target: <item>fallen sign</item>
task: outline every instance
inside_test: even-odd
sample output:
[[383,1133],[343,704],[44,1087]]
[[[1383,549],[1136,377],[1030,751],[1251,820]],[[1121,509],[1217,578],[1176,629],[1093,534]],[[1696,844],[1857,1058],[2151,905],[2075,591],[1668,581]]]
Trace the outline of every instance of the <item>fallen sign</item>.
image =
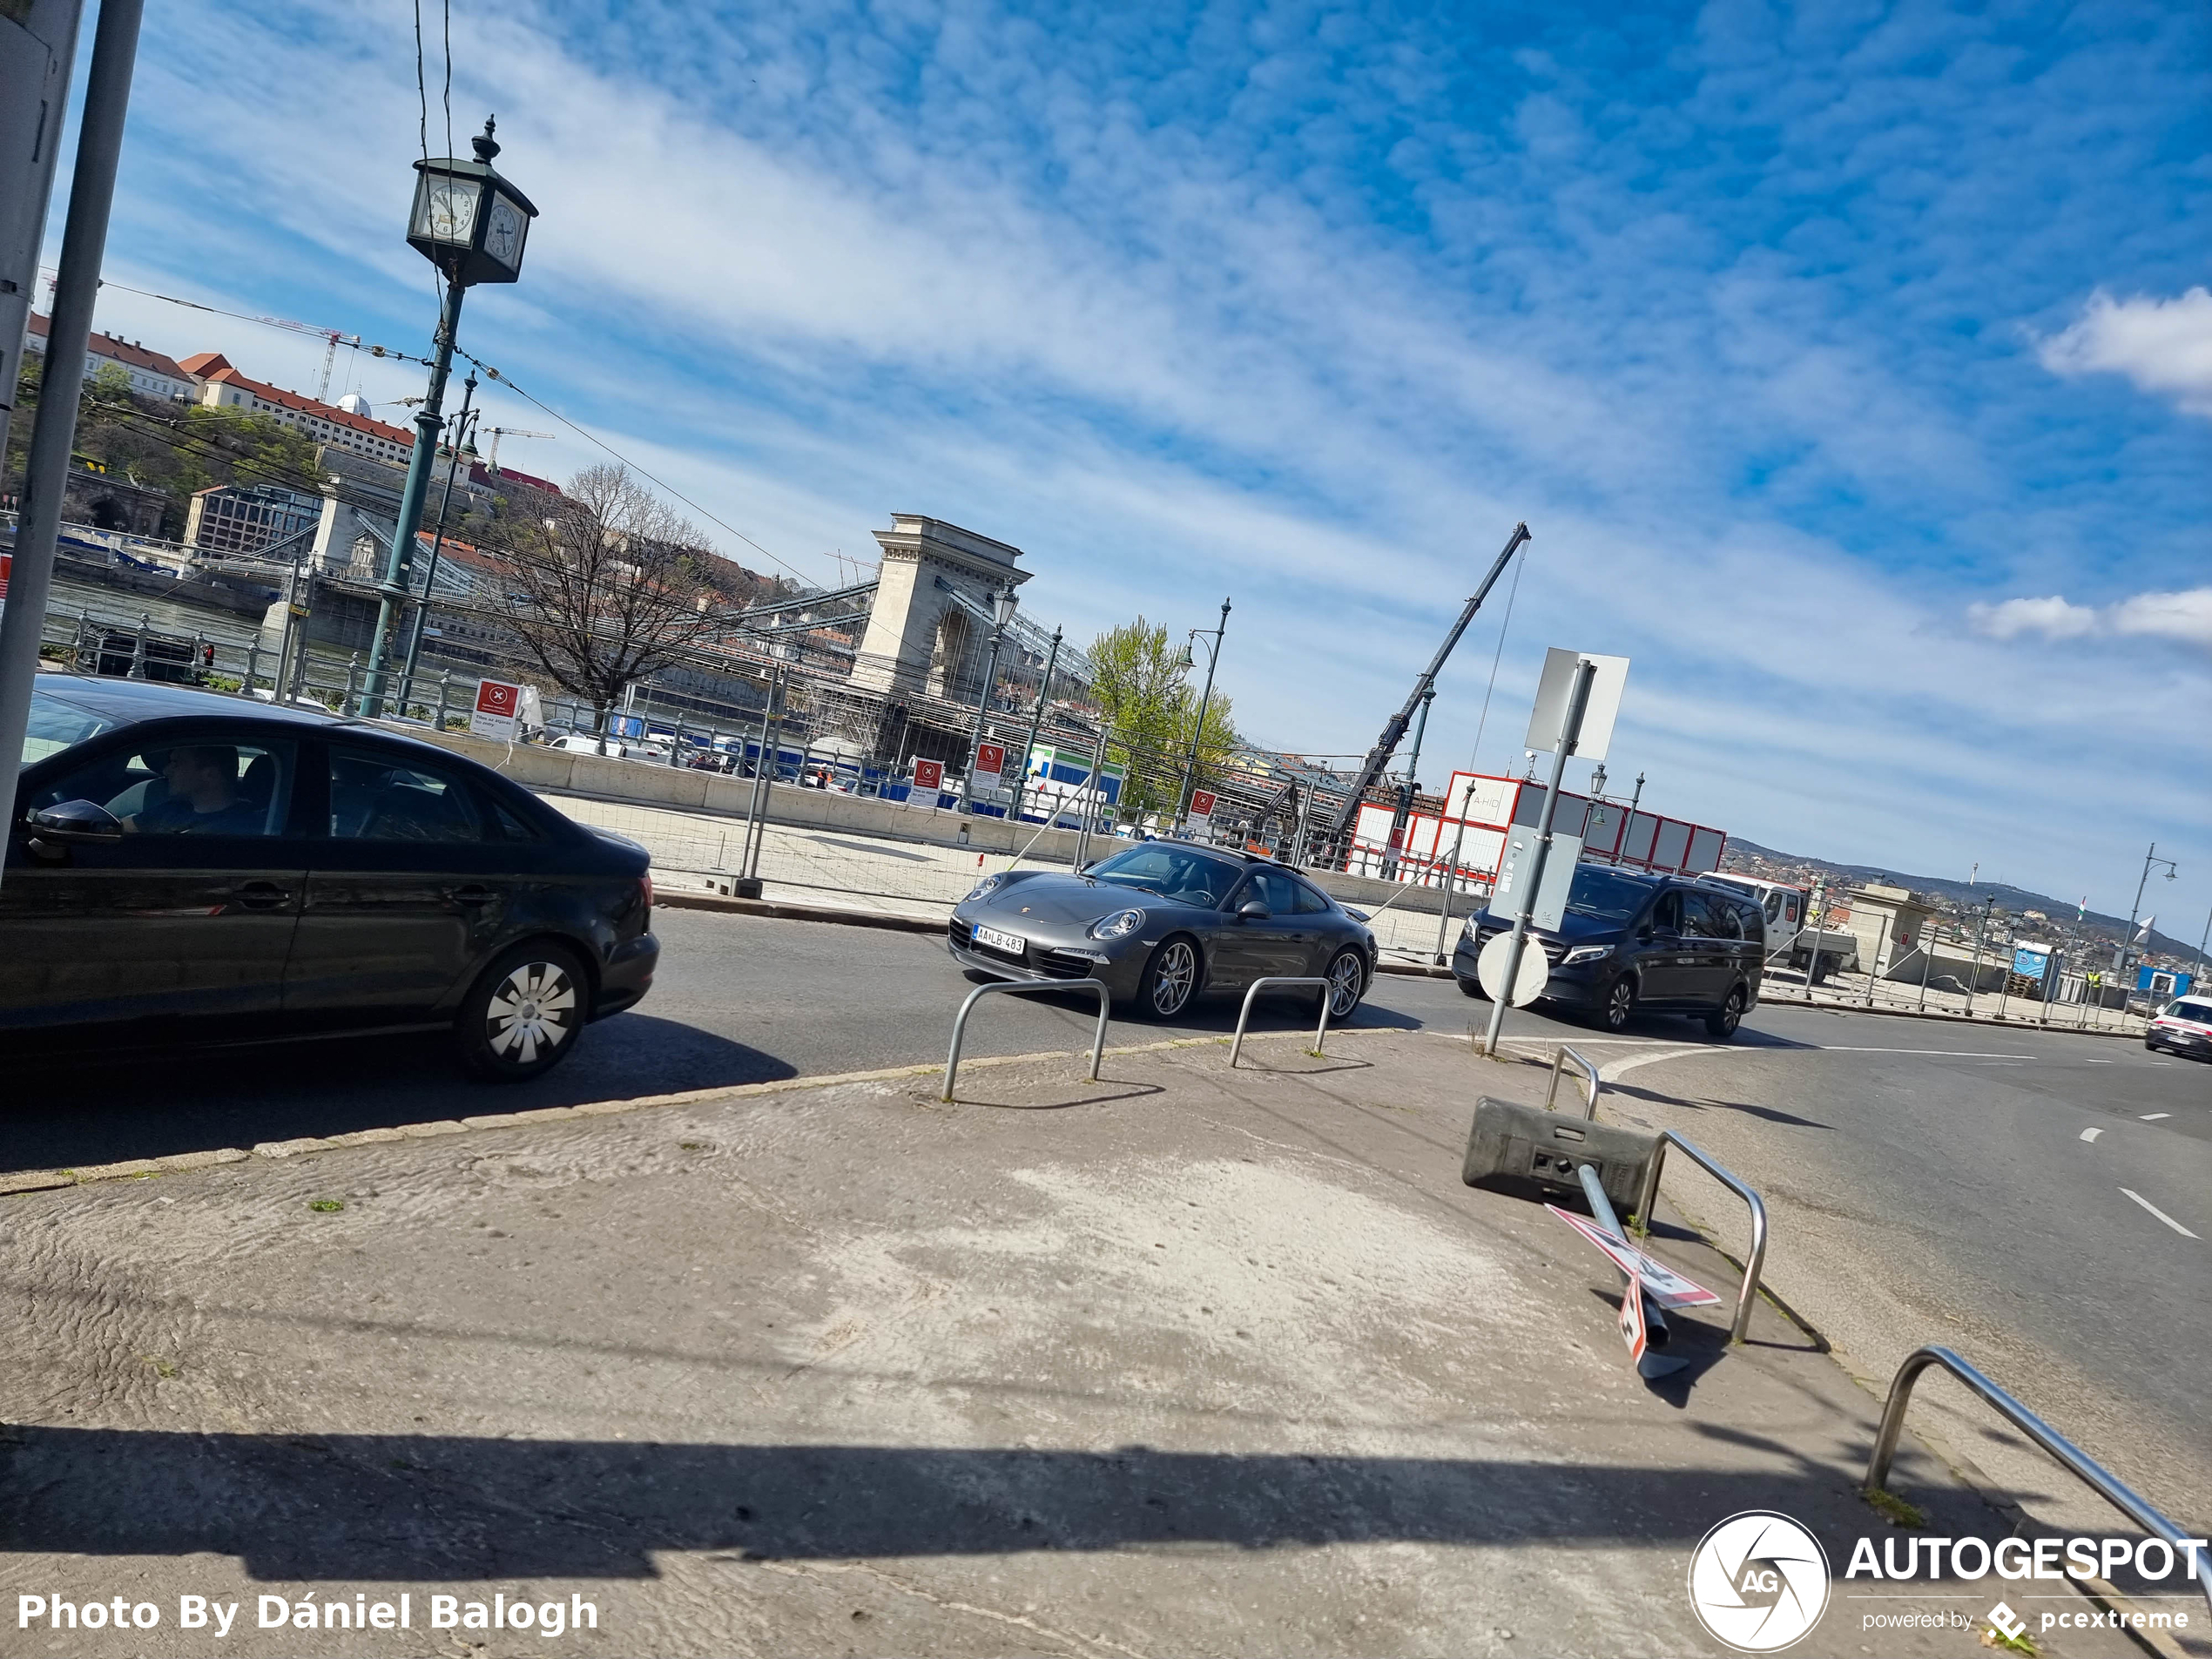
[[1615,1238],[1581,1217],[1548,1203],[1545,1208],[1579,1232],[1626,1273],[1631,1276],[1660,1306],[1669,1309],[1717,1304],[1722,1298],[1634,1247]]

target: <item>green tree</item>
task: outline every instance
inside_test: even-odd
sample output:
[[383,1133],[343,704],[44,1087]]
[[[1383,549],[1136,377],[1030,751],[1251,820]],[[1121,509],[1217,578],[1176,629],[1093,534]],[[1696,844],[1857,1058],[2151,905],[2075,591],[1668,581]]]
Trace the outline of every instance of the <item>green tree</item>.
[[[1201,690],[1191,683],[1193,666],[1180,646],[1170,645],[1168,630],[1140,617],[1097,637],[1086,653],[1098,673],[1092,690],[1109,726],[1109,750],[1130,764],[1123,802],[1123,814],[1173,813],[1198,719]],[[1219,773],[1241,739],[1233,725],[1231,698],[1217,685],[1205,707],[1204,725],[1197,744],[1197,783],[1203,786]]]

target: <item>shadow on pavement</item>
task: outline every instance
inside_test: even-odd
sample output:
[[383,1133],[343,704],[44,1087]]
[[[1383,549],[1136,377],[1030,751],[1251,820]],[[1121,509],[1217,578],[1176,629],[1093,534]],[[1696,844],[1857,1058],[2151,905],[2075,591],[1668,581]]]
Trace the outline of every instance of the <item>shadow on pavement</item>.
[[539,1079],[509,1086],[477,1082],[460,1071],[442,1036],[352,1038],[230,1049],[182,1049],[105,1062],[81,1058],[17,1070],[0,1150],[0,1170],[79,1168],[125,1160],[455,1118],[784,1079],[797,1069],[775,1055],[677,1022],[631,1012],[588,1027],[570,1059]]
[[1627,1097],[1694,1110],[1718,1109],[1740,1112],[1782,1125],[1831,1130],[1832,1126],[1775,1109],[1750,1103],[1719,1100],[1709,1096],[1694,1098],[1667,1094],[1657,1090],[1620,1082],[1608,1082],[1605,1096]]
[[[1833,1471],[1809,1462],[1770,1472],[1482,1460],[1162,1452],[1132,1445],[1112,1452],[564,1441],[425,1436],[208,1434],[24,1426],[0,1440],[0,1538],[10,1551],[124,1556],[235,1554],[254,1579],[455,1581],[501,1577],[649,1578],[658,1551],[720,1550],[765,1561],[996,1554],[1215,1542],[1247,1549],[1351,1541],[1693,1543],[1719,1514],[1762,1507],[1831,1527],[1865,1514]],[[1982,1509],[1977,1530],[2002,1532],[1994,1514]]]

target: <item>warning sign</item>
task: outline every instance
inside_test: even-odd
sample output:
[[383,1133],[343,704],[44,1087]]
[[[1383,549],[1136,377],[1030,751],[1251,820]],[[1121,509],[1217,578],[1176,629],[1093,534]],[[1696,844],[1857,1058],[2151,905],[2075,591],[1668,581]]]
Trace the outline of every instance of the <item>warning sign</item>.
[[936,759],[916,759],[914,768],[914,786],[918,789],[934,791],[941,788],[943,779],[943,764]]
[[1721,1299],[1716,1294],[1689,1280],[1636,1248],[1612,1237],[1589,1220],[1548,1204],[1545,1207],[1578,1231],[1639,1283],[1663,1309],[1716,1304]]
[[981,743],[977,745],[974,770],[979,784],[987,774],[994,784],[1004,770],[1005,752],[1003,745],[991,743]]
[[1643,1297],[1640,1285],[1632,1282],[1624,1287],[1619,1327],[1633,1360],[1641,1362],[1649,1345],[1649,1332],[1643,1308]]
[[512,743],[516,738],[523,688],[518,685],[485,679],[480,682],[469,726],[472,735],[497,741]]
[[1217,798],[1213,792],[1201,789],[1193,791],[1190,799],[1190,814],[1193,819],[1208,819],[1212,815]]

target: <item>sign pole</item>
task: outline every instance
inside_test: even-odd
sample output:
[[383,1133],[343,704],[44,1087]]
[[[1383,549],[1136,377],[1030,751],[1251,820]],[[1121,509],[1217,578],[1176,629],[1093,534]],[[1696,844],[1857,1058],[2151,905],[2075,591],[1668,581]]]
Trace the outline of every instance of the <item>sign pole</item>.
[[1541,882],[1553,835],[1553,828],[1566,761],[1575,750],[1598,665],[1586,659],[1578,663],[1561,725],[1535,843],[1531,851],[1525,882],[1518,882],[1518,900],[1505,971],[1480,1050],[1486,1056],[1495,1057],[1507,1000],[1517,981],[1527,942],[1527,931]]

